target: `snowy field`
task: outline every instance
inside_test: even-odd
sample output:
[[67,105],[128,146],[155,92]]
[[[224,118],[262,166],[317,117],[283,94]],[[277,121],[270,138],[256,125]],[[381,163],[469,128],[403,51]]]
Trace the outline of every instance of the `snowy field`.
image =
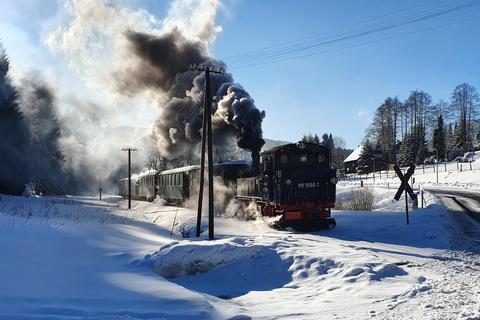
[[[453,188],[480,190],[480,159],[477,159],[467,163],[458,163],[454,161],[445,163],[439,163],[437,169],[437,165],[433,164],[416,166],[415,172],[413,176],[415,179],[415,184],[411,179],[410,184],[417,188],[420,186],[437,186]],[[341,184],[348,185],[360,185],[360,181],[363,181],[364,185],[374,185],[383,187],[398,188],[400,181],[394,171],[378,171],[374,174],[351,176],[341,179]],[[401,168],[404,173],[409,168]],[[438,170],[438,184],[437,181],[437,172]]]
[[[427,197],[429,207],[411,212],[411,225],[406,226],[403,201],[391,202],[394,190],[377,189],[378,204],[373,212],[334,211],[333,215],[337,221],[337,229],[313,233],[297,233],[270,229],[263,220],[243,221],[232,218],[216,217],[216,241],[191,238],[194,229],[195,211],[163,205],[159,203],[133,202],[133,211],[126,210],[126,202],[118,197],[108,197],[103,201],[85,197],[47,198],[31,198],[0,196],[0,241],[2,245],[0,272],[0,319],[312,319],[480,319],[480,261],[476,244],[465,234],[456,220],[431,197]],[[340,187],[339,194],[349,193],[349,188]]]

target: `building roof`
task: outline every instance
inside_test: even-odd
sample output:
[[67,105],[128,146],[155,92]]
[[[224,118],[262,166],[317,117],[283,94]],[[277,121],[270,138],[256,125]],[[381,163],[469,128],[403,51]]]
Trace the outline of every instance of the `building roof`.
[[363,149],[363,147],[364,146],[360,145],[343,161],[344,163],[353,161],[357,161],[359,159]]

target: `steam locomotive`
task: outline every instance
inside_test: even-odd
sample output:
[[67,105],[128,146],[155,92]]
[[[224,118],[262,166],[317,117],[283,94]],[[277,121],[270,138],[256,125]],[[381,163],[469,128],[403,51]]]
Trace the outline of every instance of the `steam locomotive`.
[[[331,209],[335,206],[336,185],[337,181],[336,170],[331,168],[330,152],[328,148],[320,145],[301,141],[301,142],[283,145],[263,152],[252,154],[252,162],[250,166],[244,161],[232,161],[214,165],[214,175],[221,177],[225,183],[236,187],[238,200],[250,203],[254,202],[259,208],[263,216],[278,217],[272,225],[279,229],[291,228],[298,230],[315,230],[335,227],[336,223],[331,216]],[[151,172],[132,178],[132,197],[136,199],[151,201],[158,195],[170,202],[180,203],[192,195],[192,190],[198,190],[199,166],[190,166],[158,172]],[[125,198],[128,194],[128,179],[121,179],[119,183],[119,194]]]
[[239,178],[237,182],[237,199],[248,201],[255,201],[260,207],[263,216],[274,217],[281,217],[275,221],[274,226],[283,229],[290,227],[296,230],[313,230],[329,228],[334,228],[337,224],[331,216],[331,211],[335,203],[337,178],[335,169],[331,169],[329,148],[319,145],[302,141],[295,144],[289,144],[280,146],[261,153],[262,161],[258,176]]

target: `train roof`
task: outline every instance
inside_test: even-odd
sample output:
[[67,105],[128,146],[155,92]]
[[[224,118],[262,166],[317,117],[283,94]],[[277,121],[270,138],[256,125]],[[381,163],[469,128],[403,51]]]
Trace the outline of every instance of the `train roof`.
[[172,169],[166,170],[158,173],[161,175],[166,174],[170,174],[177,173],[186,172],[194,170],[198,170],[200,169],[200,165],[189,165],[191,166],[186,166]]
[[314,143],[307,142],[303,141],[300,141],[296,143],[292,143],[279,146],[266,150],[262,151],[261,154],[265,154],[274,153],[278,151],[283,150],[295,149],[299,148],[302,144],[309,148],[328,150],[329,150],[328,147]]
[[230,161],[226,161],[215,165],[245,165],[249,166],[251,165],[251,161],[249,160],[228,160]]
[[132,175],[132,178],[138,179],[149,176],[153,176],[157,174],[159,172],[156,170],[149,170],[147,171],[141,172],[137,174]]
[[[141,178],[149,176],[153,176],[157,174],[160,171],[154,170],[150,170],[146,171],[143,171],[139,173],[131,175],[131,180],[137,180]],[[128,176],[127,178],[123,178],[118,180],[120,183],[120,181],[124,181],[128,180]]]
[[[144,177],[148,176],[170,174],[176,173],[187,172],[200,169],[200,165],[189,165],[191,166],[186,166],[162,171],[152,170],[147,171],[132,175],[131,180],[137,180]],[[219,164],[215,164],[214,166],[228,166],[241,165],[250,166],[252,161],[246,160],[228,160],[230,161],[223,162]],[[128,180],[128,178],[118,179],[119,182]]]
[[[200,165],[189,165],[191,166],[187,166],[166,170],[158,173],[161,175],[166,174],[180,173],[183,172],[188,172],[194,170],[198,170],[200,169]],[[228,166],[241,165],[250,166],[251,162],[247,160],[231,160],[224,162],[213,165],[215,166]]]

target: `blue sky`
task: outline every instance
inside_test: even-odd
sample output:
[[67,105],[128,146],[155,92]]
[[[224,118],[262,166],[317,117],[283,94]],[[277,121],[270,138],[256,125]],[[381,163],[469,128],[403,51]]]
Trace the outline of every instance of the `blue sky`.
[[[347,49],[329,52],[299,59],[232,70],[235,80],[243,85],[251,94],[259,108],[265,110],[267,115],[264,121],[264,136],[269,138],[296,141],[305,133],[317,133],[330,132],[345,139],[348,147],[354,148],[361,142],[374,110],[387,96],[397,96],[403,101],[412,89],[420,89],[430,93],[434,101],[441,99],[448,100],[452,90],[458,83],[467,82],[480,89],[480,40],[480,5],[443,16],[384,32],[324,47],[329,50],[368,42],[372,43]],[[267,46],[320,33],[359,22],[364,24],[376,17],[421,5],[431,8],[475,0],[453,1],[418,1],[410,0],[396,1],[374,0],[362,1],[346,0],[342,1],[276,0],[227,0],[217,16],[217,23],[223,30],[211,46],[211,50],[215,57],[221,59]],[[56,28],[67,20],[62,3],[52,0],[39,1],[31,0],[5,0],[0,3],[0,38],[4,43],[14,66],[14,75],[24,72],[29,65],[37,66],[52,65],[52,77],[57,77],[56,81],[73,81],[67,74],[67,62],[60,59],[45,48],[44,39],[47,33]],[[170,1],[138,0],[122,2],[133,9],[144,8],[161,19],[165,16]],[[443,24],[451,25],[405,36],[409,33]],[[394,39],[374,42],[387,37],[398,37]],[[153,115],[145,118],[145,122],[152,121]],[[136,124],[142,125],[140,118]]]
[[[329,132],[344,137],[349,147],[354,147],[360,143],[373,112],[385,97],[398,95],[403,100],[413,89],[421,89],[431,94],[434,101],[441,99],[448,100],[451,91],[458,83],[467,82],[480,88],[480,19],[473,20],[420,33],[358,47],[313,56],[296,60],[256,66],[233,71],[236,80],[243,84],[255,99],[258,107],[266,110],[267,116],[264,123],[265,136],[295,141],[305,132],[319,133]],[[265,0],[261,1],[243,1],[233,2],[228,14],[220,20],[223,30],[213,47],[214,54],[220,58],[272,44],[299,38],[359,22],[417,5],[421,1],[321,1]],[[422,29],[480,15],[479,6],[395,30],[344,43],[352,44],[384,37],[400,35]],[[439,4],[448,4],[448,1],[438,1]]]

